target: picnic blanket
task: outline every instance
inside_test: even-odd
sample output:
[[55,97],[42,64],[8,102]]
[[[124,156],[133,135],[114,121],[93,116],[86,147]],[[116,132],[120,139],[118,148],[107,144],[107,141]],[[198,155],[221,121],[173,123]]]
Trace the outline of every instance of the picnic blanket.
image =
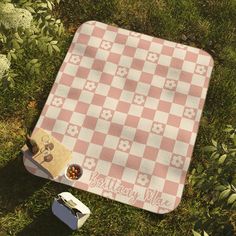
[[[81,25],[76,32],[70,47],[60,69],[35,128],[33,134],[40,128],[56,139],[71,151],[72,157],[68,163],[80,165],[83,171],[82,176],[77,180],[70,180],[65,177],[66,165],[53,180],[59,182],[156,213],[167,213],[176,208],[180,202],[187,172],[190,163],[213,66],[213,59],[209,54],[200,49],[116,27],[95,21],[90,21]],[[24,155],[24,163],[26,167],[32,174],[42,177],[52,179],[47,173],[34,164],[29,156]]]

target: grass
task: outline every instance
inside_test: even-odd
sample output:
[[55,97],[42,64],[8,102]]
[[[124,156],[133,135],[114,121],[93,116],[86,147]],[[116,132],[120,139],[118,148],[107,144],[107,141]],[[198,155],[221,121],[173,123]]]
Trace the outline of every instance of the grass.
[[[25,128],[32,130],[43,106],[75,31],[80,24],[91,19],[100,21],[128,29],[198,47],[207,51],[213,56],[215,63],[214,71],[211,80],[191,165],[189,171],[200,162],[207,158],[202,152],[202,147],[209,144],[212,137],[223,140],[224,136],[222,130],[226,124],[236,124],[236,35],[235,31],[236,13],[236,1],[198,0],[107,0],[100,1],[86,0],[77,1],[71,0],[63,0],[55,14],[59,15],[66,27],[66,34],[61,45],[61,51],[60,56],[48,59],[47,73],[43,72],[41,79],[23,77],[17,80],[14,89],[5,90],[1,88],[0,109],[0,223],[0,235],[86,235],[177,235],[192,235],[191,231],[201,218],[210,218],[208,210],[214,206],[206,207],[207,202],[204,198],[197,194],[187,179],[182,201],[177,209],[167,215],[158,215],[107,199],[33,176],[24,169],[20,150],[24,142]],[[50,208],[53,197],[58,193],[64,191],[69,191],[85,203],[92,210],[92,215],[79,232],[73,232],[53,216]],[[210,212],[215,215],[214,222],[203,226],[216,235],[233,235],[236,231],[232,211],[225,212],[223,209],[219,209],[219,213]],[[222,228],[217,226],[220,224],[225,226]]]

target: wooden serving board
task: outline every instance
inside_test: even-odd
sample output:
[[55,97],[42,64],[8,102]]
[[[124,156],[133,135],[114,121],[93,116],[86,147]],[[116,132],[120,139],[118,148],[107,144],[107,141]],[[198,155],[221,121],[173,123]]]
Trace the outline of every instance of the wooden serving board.
[[[59,174],[71,160],[71,151],[67,149],[64,145],[59,142],[53,137],[48,133],[42,129],[39,128],[32,136],[31,138],[35,140],[39,147],[39,151],[36,155],[31,156],[28,150],[28,158],[32,160],[32,161],[52,178],[56,178]],[[23,151],[27,151],[27,146],[24,146]]]

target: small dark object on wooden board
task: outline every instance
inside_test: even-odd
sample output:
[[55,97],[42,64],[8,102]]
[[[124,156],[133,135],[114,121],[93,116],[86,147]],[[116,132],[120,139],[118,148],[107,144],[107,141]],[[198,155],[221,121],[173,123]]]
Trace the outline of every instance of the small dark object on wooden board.
[[26,144],[30,152],[34,155],[39,152],[39,148],[35,140],[29,137],[31,136],[27,135],[26,136]]

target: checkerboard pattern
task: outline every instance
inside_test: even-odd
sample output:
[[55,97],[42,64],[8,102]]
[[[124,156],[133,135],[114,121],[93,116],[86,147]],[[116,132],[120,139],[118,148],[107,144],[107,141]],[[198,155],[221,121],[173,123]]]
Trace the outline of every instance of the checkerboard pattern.
[[[213,64],[212,57],[203,50],[115,27],[94,21],[90,21],[81,25],[77,31],[50,93],[34,131],[41,127],[47,131],[70,149],[73,153],[72,163],[78,163],[83,169],[83,175],[78,181],[71,181],[66,179],[63,171],[56,181],[66,184],[156,213],[166,213],[176,208],[180,201],[183,190],[186,175],[190,162],[206,95]],[[28,158],[24,158],[24,164],[31,173],[46,178],[50,178],[34,165]]]

